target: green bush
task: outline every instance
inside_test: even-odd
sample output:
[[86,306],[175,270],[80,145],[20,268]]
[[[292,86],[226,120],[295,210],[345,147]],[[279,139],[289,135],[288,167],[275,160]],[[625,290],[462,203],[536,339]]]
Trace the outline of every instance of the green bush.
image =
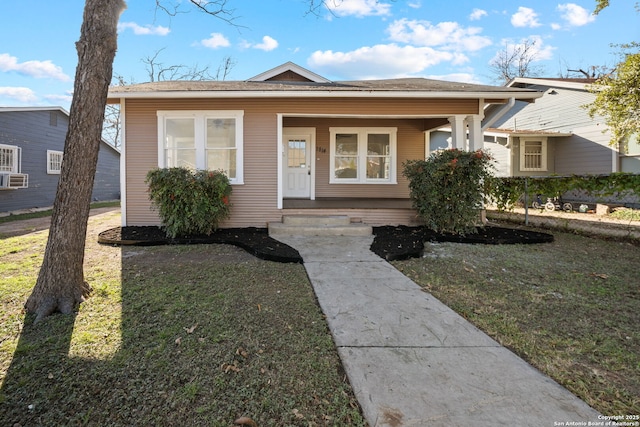
[[199,170],[194,172],[188,169],[176,167],[150,170],[145,181],[149,187],[149,196],[152,203],[158,211],[164,229],[168,237],[174,238],[180,236],[204,234],[208,235],[215,231],[221,221],[229,217],[230,211],[229,196],[232,190],[227,176],[221,171],[211,171]]
[[427,160],[413,160],[405,162],[403,175],[409,179],[410,194],[414,207],[427,226],[437,232],[444,232],[464,235],[477,232],[477,221],[479,217],[479,211],[482,207],[484,182],[491,178],[493,170],[492,160],[490,156],[481,150],[471,152],[454,149],[434,152]]
[[587,175],[553,176],[543,177],[538,176],[522,177],[494,177],[487,181],[485,191],[491,201],[501,211],[514,208],[516,202],[522,199],[526,188],[528,201],[533,200],[538,193],[548,197],[560,196],[571,191],[580,191],[598,199],[613,196],[623,197],[640,195],[640,174],[624,173],[619,172],[605,175]]

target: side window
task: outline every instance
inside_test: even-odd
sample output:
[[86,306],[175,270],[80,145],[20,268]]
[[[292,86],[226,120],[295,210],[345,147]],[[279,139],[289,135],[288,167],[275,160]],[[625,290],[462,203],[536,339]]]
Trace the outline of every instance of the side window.
[[547,142],[546,138],[540,139],[529,139],[521,138],[520,143],[520,171],[547,171]]
[[47,174],[61,174],[61,168],[63,157],[63,152],[59,151],[47,150]]

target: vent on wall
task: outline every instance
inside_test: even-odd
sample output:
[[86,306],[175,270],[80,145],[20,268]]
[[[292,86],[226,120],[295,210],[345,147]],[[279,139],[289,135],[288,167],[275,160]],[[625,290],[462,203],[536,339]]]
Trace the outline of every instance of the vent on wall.
[[28,188],[28,174],[14,173],[0,173],[0,190],[13,189]]

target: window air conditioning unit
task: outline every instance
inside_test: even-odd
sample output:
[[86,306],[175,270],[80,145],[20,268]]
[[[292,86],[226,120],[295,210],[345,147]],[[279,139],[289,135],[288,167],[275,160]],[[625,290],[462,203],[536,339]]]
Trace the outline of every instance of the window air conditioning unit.
[[13,189],[28,188],[28,174],[14,173],[0,173],[0,190]]

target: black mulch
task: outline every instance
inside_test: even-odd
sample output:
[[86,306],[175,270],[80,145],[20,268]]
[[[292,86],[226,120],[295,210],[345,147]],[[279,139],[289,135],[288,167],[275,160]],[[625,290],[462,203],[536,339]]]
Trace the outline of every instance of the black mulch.
[[[266,228],[242,228],[220,229],[210,235],[190,236],[172,239],[167,237],[161,228],[153,226],[129,226],[109,229],[99,234],[98,242],[103,244],[148,246],[153,245],[178,244],[221,243],[234,245],[261,259],[279,262],[303,263],[302,258],[297,250],[270,237]],[[371,250],[382,258],[390,261],[422,256],[425,241],[485,244],[524,244],[553,242],[553,235],[527,230],[489,226],[478,228],[478,233],[464,236],[437,233],[423,227],[393,226],[374,227],[374,239]]]
[[480,244],[519,244],[548,243],[554,240],[553,235],[544,233],[520,229],[492,226],[478,227],[477,233],[462,236],[455,234],[438,233],[424,227],[392,226],[374,227],[375,238],[370,250],[387,261],[408,259],[422,256],[424,248],[424,242],[446,242]]

